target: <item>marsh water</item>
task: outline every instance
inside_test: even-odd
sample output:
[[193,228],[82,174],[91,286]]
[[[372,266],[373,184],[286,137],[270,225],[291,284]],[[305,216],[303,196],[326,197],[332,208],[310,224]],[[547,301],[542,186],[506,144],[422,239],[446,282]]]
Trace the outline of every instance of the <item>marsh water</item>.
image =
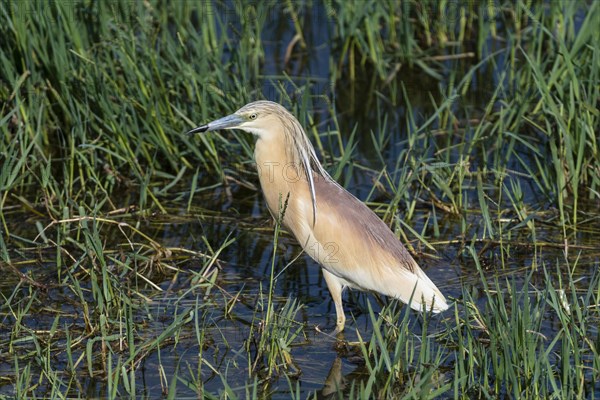
[[[236,391],[244,392],[244,385],[255,380],[249,374],[252,362],[245,349],[253,339],[250,327],[260,304],[265,302],[265,290],[268,286],[273,254],[273,226],[259,191],[233,187],[229,197],[223,190],[201,194],[190,212],[174,203],[168,215],[150,216],[136,221],[140,229],[167,248],[183,248],[206,253],[208,245],[217,248],[230,239],[234,239],[220,252],[214,266],[218,288],[207,294],[192,275],[148,272],[149,277],[162,291],[140,281],[138,290],[147,297],[145,306],[134,312],[133,318],[148,339],[162,334],[176,316],[197,306],[208,304],[212,311],[204,314],[206,348],[199,349],[193,319],[187,322],[167,349],[154,349],[139,365],[135,373],[139,397],[156,398],[162,393],[161,376],[171,377],[178,370],[179,375],[198,374],[207,393],[217,393],[223,390],[223,382],[218,373],[227,373],[227,382],[239,382]],[[295,322],[306,327],[290,349],[295,370],[290,373],[293,385],[298,382],[302,397],[316,393],[325,397],[336,391],[331,388],[337,381],[341,391],[353,381],[366,381],[369,373],[358,349],[341,343],[327,333],[335,328],[335,310],[318,265],[304,254],[297,258],[302,249],[289,234],[283,234],[278,243],[275,267],[275,303],[280,309],[289,297],[303,304]],[[544,273],[540,266],[545,264],[558,281],[562,273],[572,273],[578,289],[585,293],[600,258],[595,233],[580,232],[568,257],[560,245],[543,246],[539,253],[532,253],[533,246],[516,241],[508,247],[509,257],[501,261],[500,251],[494,246],[484,252],[489,272],[484,278],[521,282],[519,278],[533,272],[530,286],[521,290],[542,289]],[[480,299],[479,307],[484,308],[482,278],[473,262],[463,251],[463,238],[457,217],[441,217],[438,221],[440,235],[432,242],[436,251],[424,249],[416,259],[451,302],[460,297],[466,286]],[[84,328],[83,318],[69,302],[70,293],[51,285],[56,282],[56,254],[38,243],[30,249],[12,249],[13,260],[24,264],[20,272],[50,286],[43,293],[45,307],[32,309],[22,322],[33,330],[49,330],[55,320],[54,310],[61,310],[60,323],[68,325],[73,332]],[[344,339],[350,342],[369,337],[373,328],[366,302],[377,312],[382,306],[373,295],[349,291],[343,298],[348,319]],[[25,237],[37,237],[36,218],[15,210],[6,212],[12,233]],[[108,389],[105,378],[84,379],[82,390],[90,397],[105,397]],[[281,376],[278,380],[271,377],[267,396],[271,398],[289,398],[289,382]],[[461,314],[463,306],[457,305],[455,311],[429,318],[428,327],[430,335],[444,328],[443,319],[452,321],[455,312]],[[9,297],[17,285],[28,286],[9,273],[1,282],[0,287],[4,297]],[[176,261],[180,269],[193,271],[203,269],[204,262],[194,257]],[[409,311],[407,330],[419,336],[424,317]],[[538,231],[539,242],[557,243],[562,233],[552,229],[542,229]],[[553,333],[561,324],[549,314],[540,333],[551,337]],[[198,389],[178,385],[178,398],[195,397]],[[566,258],[577,264],[577,268],[569,272],[554,267]],[[478,216],[468,217],[469,235],[476,235],[479,225]],[[419,211],[414,218],[416,231],[428,212]],[[106,237],[120,238],[119,230],[111,229]],[[203,367],[200,357],[209,361],[211,368]],[[58,359],[55,368],[59,370],[66,361]],[[597,334],[597,326],[590,327],[590,335]],[[12,370],[12,365],[1,365],[4,371]],[[354,186],[348,186],[351,191],[361,193]]]
[[[347,343],[370,337],[373,328],[369,306],[377,313],[383,307],[402,307],[399,303],[370,294],[346,291],[344,305],[348,319],[343,344],[328,334],[335,326],[335,309],[318,265],[305,254],[291,235],[283,231],[274,250],[274,227],[255,175],[238,179],[240,174],[225,156],[219,160],[232,177],[227,185],[210,173],[199,172],[197,186],[205,188],[190,196],[190,177],[181,181],[164,204],[166,213],[127,209],[140,198],[134,187],[124,191],[114,204],[123,211],[114,218],[135,227],[165,249],[186,249],[190,252],[150,259],[144,280],[135,278],[136,292],[141,295],[130,317],[148,339],[163,334],[178,316],[186,320],[166,347],[150,348],[134,370],[138,396],[150,398],[162,397],[166,383],[177,386],[177,398],[198,397],[199,389],[185,379],[189,374],[203,383],[201,393],[222,393],[225,377],[232,390],[244,398],[246,384],[268,381],[265,397],[288,399],[291,387],[303,398],[315,393],[321,398],[332,394],[332,381],[343,387],[366,380],[369,373],[359,349]],[[478,61],[467,47],[462,52],[466,57],[444,61],[442,75],[436,79],[417,67],[402,66],[393,86],[381,81],[368,64],[358,67],[355,80],[341,79],[330,85],[331,54],[341,50],[333,45],[325,9],[316,7],[305,28],[307,48],[294,52],[288,61],[285,54],[295,34],[292,20],[275,11],[261,36],[265,51],[263,77],[250,97],[276,100],[282,84],[293,98],[298,98],[295,83],[315,96],[312,125],[322,134],[324,164],[347,189],[382,215],[382,206],[395,195],[380,177],[380,171],[388,171],[393,183],[401,175],[398,161],[407,150],[426,158],[435,156],[436,142],[423,149],[407,140],[411,126],[421,126],[436,111],[432,103],[442,104],[449,78],[467,73]],[[525,224],[508,211],[503,219],[515,221],[510,227],[512,234],[501,241],[490,240],[478,204],[479,188],[491,199],[502,198],[484,179],[497,179],[486,174],[480,187],[476,175],[467,178],[461,193],[469,211],[457,215],[417,200],[409,211],[403,201],[386,222],[397,229],[408,212],[412,230],[429,238],[430,249],[407,229],[403,229],[419,264],[451,302],[457,301],[446,314],[425,317],[409,310],[407,329],[418,337],[426,321],[429,335],[445,329],[465,311],[460,300],[466,290],[472,294],[478,308],[485,309],[484,281],[498,282],[501,288],[513,283],[522,291],[536,292],[549,276],[559,282],[564,273],[572,277],[578,291],[585,292],[599,264],[597,202],[580,201],[579,212],[590,215],[581,228],[571,231],[566,244],[564,230],[551,223],[557,216],[556,206],[537,190],[529,174],[517,163],[508,166],[521,189],[523,202],[532,212],[536,226],[534,239]],[[39,206],[34,212],[12,204],[3,210],[6,227],[12,236],[31,239],[29,246],[9,248],[10,258],[21,274],[7,273],[0,282],[3,300],[14,296],[15,286],[29,292],[33,281],[45,287],[31,296],[43,296],[44,307],[32,307],[21,322],[33,331],[51,331],[56,323],[74,332],[85,330],[84,317],[69,300],[72,294],[58,283],[66,254],[59,255],[42,231],[51,223]],[[274,273],[274,303],[279,311],[288,300],[303,304],[295,318],[298,327],[304,327],[289,349],[294,365],[278,376],[269,376],[249,358],[257,336],[256,321],[266,301],[272,266]],[[476,70],[472,84],[453,106],[466,122],[465,131],[475,130],[483,110],[507,69],[502,54]],[[326,134],[334,127],[334,117],[328,112],[327,101],[333,102],[341,136],[346,143],[355,131],[351,161],[338,172],[335,163],[342,152],[335,136]],[[103,376],[80,380],[80,391],[91,397],[106,397],[110,390]],[[124,246],[121,226],[102,227],[102,240],[108,249]],[[561,324],[549,313],[539,333],[550,338]],[[460,141],[448,130],[432,136],[443,147]],[[471,158],[470,171],[482,170],[490,162],[484,149],[479,158]],[[488,37],[487,54],[503,49],[504,43]],[[54,368],[57,372],[67,365],[65,353],[57,352]],[[478,268],[465,248],[470,244],[476,249],[483,268]],[[380,152],[373,140],[384,130],[386,147]],[[411,102],[411,108],[385,99],[405,97]],[[448,165],[460,164],[458,151],[446,161]],[[237,135],[219,133],[234,146]],[[452,374],[452,359],[447,360],[448,370],[440,370],[440,375]],[[11,388],[0,381],[0,394],[10,394]],[[12,371],[15,365],[0,364],[0,373]],[[505,204],[497,204],[498,211],[511,207],[507,198]],[[521,144],[526,163],[531,151]],[[589,326],[591,337],[597,337],[597,326]],[[216,283],[208,290],[201,277]],[[3,336],[11,330],[6,324],[0,326]],[[204,326],[202,341],[198,337],[198,325]],[[22,340],[23,351],[35,344]],[[169,382],[173,375],[185,378],[178,382]],[[223,116],[206,111],[212,120]],[[39,388],[39,393],[51,393],[51,388]],[[600,396],[600,386],[591,389]],[[207,122],[187,116],[199,124]],[[55,310],[61,310],[57,321]]]

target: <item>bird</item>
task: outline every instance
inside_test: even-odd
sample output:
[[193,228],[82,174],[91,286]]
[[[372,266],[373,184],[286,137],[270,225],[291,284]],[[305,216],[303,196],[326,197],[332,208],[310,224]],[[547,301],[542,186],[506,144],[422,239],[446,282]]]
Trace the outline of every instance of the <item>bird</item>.
[[256,137],[254,156],[261,188],[271,215],[276,221],[279,217],[282,226],[292,233],[305,252],[321,266],[324,278],[334,303],[336,312],[336,327],[333,333],[338,334],[344,330],[346,320],[342,300],[342,292],[347,288],[379,293],[400,300],[416,311],[439,313],[450,308],[442,293],[424,272],[390,228],[367,206],[344,188],[329,175],[320,162],[313,146],[297,118],[280,104],[265,100],[258,100],[245,105],[232,114],[189,130],[188,135],[212,131],[238,129],[251,133]]

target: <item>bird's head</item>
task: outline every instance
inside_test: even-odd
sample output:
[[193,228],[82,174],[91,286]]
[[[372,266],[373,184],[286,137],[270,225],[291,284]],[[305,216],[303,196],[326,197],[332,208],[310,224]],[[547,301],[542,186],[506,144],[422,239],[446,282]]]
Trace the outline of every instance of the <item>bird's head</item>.
[[187,134],[192,134],[227,129],[238,129],[246,131],[255,135],[260,139],[265,139],[272,138],[280,132],[284,125],[283,121],[298,121],[285,108],[276,103],[268,101],[255,101],[244,106],[232,114],[208,123],[191,130]]
[[313,209],[313,227],[316,223],[316,199],[314,179],[313,175],[316,174],[336,185],[337,184],[322,167],[311,143],[297,119],[281,105],[270,101],[263,100],[250,103],[242,107],[233,114],[208,123],[191,130],[187,134],[192,134],[227,129],[240,129],[254,134],[262,144],[268,146],[276,142],[283,143],[287,159],[286,166],[292,165],[297,166],[297,171],[306,177],[310,191]]

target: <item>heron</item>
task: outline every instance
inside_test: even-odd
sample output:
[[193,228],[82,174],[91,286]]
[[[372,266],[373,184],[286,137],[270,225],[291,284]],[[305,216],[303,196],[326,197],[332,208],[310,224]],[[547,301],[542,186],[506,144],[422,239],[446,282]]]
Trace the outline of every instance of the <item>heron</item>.
[[249,103],[232,114],[193,129],[187,133],[192,134],[221,130],[239,129],[253,134],[256,138],[254,156],[261,188],[271,215],[293,234],[305,252],[321,266],[324,278],[333,300],[336,312],[336,327],[333,333],[340,333],[344,330],[346,319],[342,302],[342,294],[345,288],[378,293],[398,299],[416,311],[439,313],[449,308],[442,293],[424,272],[390,228],[368,207],[334,180],[322,166],[308,137],[296,117],[278,103],[262,100]]

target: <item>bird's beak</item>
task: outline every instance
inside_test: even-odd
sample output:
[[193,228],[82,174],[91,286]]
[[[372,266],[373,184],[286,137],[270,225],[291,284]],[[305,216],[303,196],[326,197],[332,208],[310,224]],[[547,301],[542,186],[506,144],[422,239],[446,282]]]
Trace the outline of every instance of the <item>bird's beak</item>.
[[233,114],[203,125],[202,125],[187,132],[188,135],[199,133],[224,129],[229,129],[236,128],[244,122],[243,118],[235,114]]

